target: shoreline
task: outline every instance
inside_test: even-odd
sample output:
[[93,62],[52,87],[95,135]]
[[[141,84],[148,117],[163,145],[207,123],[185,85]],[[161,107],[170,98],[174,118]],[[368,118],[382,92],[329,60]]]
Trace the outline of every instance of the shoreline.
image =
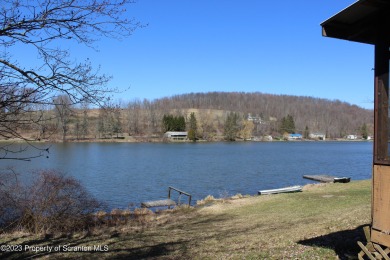
[[220,140],[214,140],[210,141],[206,140],[199,140],[195,142],[190,140],[178,141],[167,141],[162,138],[150,137],[133,137],[129,138],[97,138],[75,139],[68,139],[65,141],[58,139],[30,140],[26,139],[26,140],[18,138],[12,139],[0,139],[0,143],[227,143],[231,143],[238,142],[236,143],[246,142],[261,143],[284,142],[346,142],[373,142],[373,140],[365,140],[361,139],[355,140],[343,139],[339,138],[335,139],[321,140],[306,139],[298,140],[281,140],[275,139],[271,141],[260,141],[246,140],[226,141],[222,139]]
[[[211,203],[195,209],[181,208],[156,214],[145,211],[132,212],[129,221],[108,222],[107,226],[99,225],[92,229],[65,234],[58,233],[34,234],[19,231],[15,233],[3,233],[0,237],[2,244],[27,244],[31,246],[58,246],[71,244],[83,246],[107,245],[107,250],[98,253],[100,259],[127,258],[202,258],[273,259],[345,259],[352,255],[357,255],[360,249],[356,242],[365,240],[362,226],[370,223],[371,185],[368,181],[356,181],[345,186],[336,184],[319,186],[307,191],[299,193],[252,197]],[[11,258],[27,258],[44,256],[50,259],[61,258],[96,258],[97,252],[81,251],[36,252],[24,250],[17,252],[1,252],[0,256]]]

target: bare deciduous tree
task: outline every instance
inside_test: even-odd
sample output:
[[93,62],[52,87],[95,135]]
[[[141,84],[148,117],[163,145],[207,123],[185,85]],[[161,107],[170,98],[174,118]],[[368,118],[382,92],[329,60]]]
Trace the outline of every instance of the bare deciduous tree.
[[[73,41],[90,47],[94,47],[94,42],[102,37],[119,38],[131,35],[136,28],[140,27],[139,23],[125,18],[126,8],[133,0],[3,0],[0,9],[0,136],[4,138],[19,138],[26,139],[20,130],[23,125],[40,124],[43,118],[37,116],[32,105],[51,105],[56,96],[67,95],[72,104],[86,102],[101,105],[113,90],[106,86],[111,77],[99,73],[99,69],[94,69],[90,61],[77,62],[72,59],[70,51],[57,46],[66,46],[65,41]],[[25,60],[15,57],[20,47],[38,55],[34,65],[30,65]]]
[[83,114],[82,118],[81,127],[81,131],[83,139],[85,139],[87,135],[88,135],[90,130],[89,131],[89,127],[88,112],[88,103],[84,102],[85,103],[82,103]]
[[136,99],[135,100],[128,103],[127,108],[127,127],[129,135],[139,135],[141,131],[141,122],[140,124],[141,112],[142,106],[140,101]]
[[53,101],[55,108],[55,113],[57,117],[58,121],[59,128],[61,129],[63,143],[64,142],[66,141],[66,136],[69,129],[69,124],[71,113],[72,113],[71,108],[71,101],[68,96],[64,95],[63,95],[56,97]]

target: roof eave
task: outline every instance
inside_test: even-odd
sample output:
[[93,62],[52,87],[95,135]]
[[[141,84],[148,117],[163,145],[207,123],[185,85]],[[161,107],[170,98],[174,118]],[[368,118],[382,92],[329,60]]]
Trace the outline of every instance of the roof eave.
[[388,40],[383,38],[385,34],[388,37],[383,31],[390,29],[390,1],[376,0],[359,0],[335,15],[321,23],[323,36],[369,44],[374,44],[379,40]]

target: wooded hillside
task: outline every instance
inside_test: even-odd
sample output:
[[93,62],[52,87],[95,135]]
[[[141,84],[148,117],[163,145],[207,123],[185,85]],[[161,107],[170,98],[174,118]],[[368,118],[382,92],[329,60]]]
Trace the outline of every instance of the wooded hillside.
[[134,100],[125,104],[121,103],[114,104],[104,109],[92,109],[85,104],[81,107],[66,106],[41,108],[37,116],[46,118],[43,124],[25,126],[24,133],[31,139],[67,140],[72,139],[107,138],[119,137],[127,139],[135,137],[142,140],[150,140],[150,138],[161,138],[164,132],[163,118],[168,115],[184,117],[189,122],[190,114],[194,112],[197,124],[197,139],[220,140],[224,138],[227,119],[234,114],[234,121],[237,137],[244,139],[267,135],[282,136],[285,126],[281,125],[287,117],[294,125],[293,131],[303,135],[309,133],[319,133],[326,134],[327,138],[339,138],[348,135],[363,135],[362,128],[367,129],[366,134],[372,135],[373,123],[373,111],[365,109],[337,100],[329,100],[311,97],[235,92],[231,93],[223,92],[211,92],[209,93],[194,93],[179,95],[153,100]]
[[325,134],[331,138],[342,137],[349,134],[360,134],[361,127],[365,124],[368,126],[369,134],[372,134],[373,120],[373,111],[369,110],[337,100],[331,100],[301,96],[277,95],[258,93],[251,93],[237,92],[233,93],[219,92],[212,92],[208,93],[194,93],[178,95],[171,97],[159,99],[154,102],[157,108],[186,110],[191,108],[202,109],[212,109],[232,111],[241,113],[245,116],[250,113],[252,116],[259,117],[266,122],[279,122],[284,117],[291,115],[294,119],[297,133],[303,133],[306,126],[309,128],[310,132],[320,132]]

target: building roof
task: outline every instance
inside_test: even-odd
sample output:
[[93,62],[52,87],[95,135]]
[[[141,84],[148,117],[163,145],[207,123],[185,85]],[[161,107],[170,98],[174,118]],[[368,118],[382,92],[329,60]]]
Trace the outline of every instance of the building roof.
[[175,131],[169,131],[164,134],[169,135],[188,135],[188,132],[184,132],[183,130],[183,132]]
[[374,44],[380,41],[390,42],[390,0],[359,0],[353,4],[322,23],[322,36],[331,37],[341,39],[370,44]]

